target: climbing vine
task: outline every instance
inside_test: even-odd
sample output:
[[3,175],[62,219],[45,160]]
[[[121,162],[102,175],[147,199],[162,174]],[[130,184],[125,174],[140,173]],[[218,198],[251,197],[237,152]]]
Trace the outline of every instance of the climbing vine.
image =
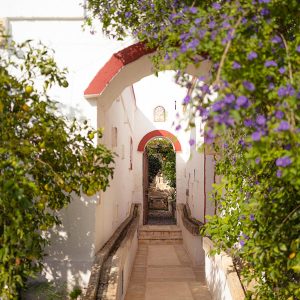
[[33,277],[41,270],[45,247],[49,242],[46,232],[52,227],[60,223],[57,212],[68,205],[74,196],[84,193],[90,196],[101,190],[105,190],[113,173],[113,154],[102,145],[94,146],[93,138],[101,134],[100,130],[91,130],[86,123],[80,125],[76,120],[69,121],[58,115],[55,102],[49,97],[49,89],[56,84],[63,88],[69,86],[66,77],[66,70],[60,70],[53,59],[51,51],[42,45],[33,46],[29,41],[19,45],[12,42],[6,44],[4,48],[0,50],[0,122],[1,126],[0,139],[0,299],[18,299],[20,291],[24,286],[29,277]]
[[[213,195],[218,205],[218,214],[211,217],[205,227],[205,234],[210,235],[219,248],[239,257],[245,266],[242,272],[245,284],[252,282],[252,288],[247,290],[247,298],[252,299],[300,299],[300,293],[300,157],[299,153],[300,129],[299,83],[300,79],[300,6],[298,0],[241,0],[237,1],[163,0],[88,0],[87,9],[90,13],[87,23],[96,29],[95,19],[100,19],[103,32],[114,38],[121,39],[129,34],[157,50],[153,60],[157,72],[166,69],[178,70],[177,81],[191,91],[182,102],[187,108],[189,125],[194,126],[194,116],[200,116],[206,123],[205,131],[201,132],[204,136],[206,144],[212,144],[216,152],[216,169],[223,179],[221,184],[215,187]],[[205,59],[211,63],[210,77],[192,77],[185,73],[189,64],[198,67]]]

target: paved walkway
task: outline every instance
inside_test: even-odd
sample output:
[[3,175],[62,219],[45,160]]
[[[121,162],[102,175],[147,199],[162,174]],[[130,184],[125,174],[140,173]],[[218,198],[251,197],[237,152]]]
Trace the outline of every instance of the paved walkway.
[[205,282],[204,267],[193,267],[189,258],[182,244],[167,245],[163,244],[141,244],[140,242],[130,281],[125,300],[211,300],[210,294],[206,286]]
[[176,221],[171,212],[164,210],[152,210],[150,209],[148,213],[148,224],[151,225],[175,225],[176,223]]

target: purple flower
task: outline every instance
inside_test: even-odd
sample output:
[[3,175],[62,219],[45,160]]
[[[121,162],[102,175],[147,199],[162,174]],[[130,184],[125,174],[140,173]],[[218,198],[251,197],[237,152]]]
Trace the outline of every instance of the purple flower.
[[222,27],[223,29],[227,29],[231,27],[230,23],[228,21],[224,21],[223,23],[222,21]]
[[270,82],[272,83],[270,83],[268,88],[270,89],[268,90],[273,90],[275,86],[274,83]]
[[265,62],[264,66],[267,67],[277,67],[277,63],[276,62],[272,60],[269,60]]
[[250,91],[254,91],[255,90],[255,86],[252,82],[245,80],[244,82],[243,80],[243,85],[246,89]]
[[296,50],[299,54],[300,52],[300,46],[299,44],[296,48]]
[[208,24],[208,26],[211,30],[212,29],[216,26],[216,22],[214,21],[210,21]]
[[242,236],[245,238],[243,239],[249,240],[249,236],[243,233]]
[[216,36],[217,36],[218,32],[219,31],[215,30],[211,32],[211,40],[215,40]]
[[244,125],[247,127],[249,127],[253,126],[253,121],[250,119],[245,119],[244,121]]
[[196,23],[194,24],[198,24],[197,25],[201,23],[202,19],[200,18],[196,18],[194,22]]
[[197,49],[195,48],[199,45],[199,41],[200,40],[194,39],[186,46],[190,49],[194,49],[192,50]]
[[277,170],[276,172],[276,176],[279,178],[282,177],[282,170]]
[[279,72],[280,74],[284,74],[286,70],[285,67],[281,67],[280,69],[279,67]]
[[294,96],[295,94],[295,89],[291,86],[293,85],[287,85],[287,87],[281,86],[278,90],[278,96],[281,98],[287,96]]
[[278,110],[275,112],[275,117],[278,119],[282,119],[284,117],[284,113],[282,111]]
[[203,94],[210,94],[210,90],[209,85],[205,84],[201,86],[200,89],[201,90]]
[[239,242],[242,247],[245,245],[245,241],[244,240],[240,240]]
[[288,144],[284,146],[284,149],[287,150],[291,150],[291,146],[292,148],[291,144]]
[[198,34],[201,39],[204,37],[207,31],[204,29],[200,29],[202,30],[199,30]]
[[211,130],[206,131],[204,137],[204,142],[207,144],[212,144],[214,142],[215,136],[213,133],[213,130],[209,129]]
[[212,106],[212,110],[215,112],[220,111],[222,110],[224,106],[224,102],[221,100],[219,101],[214,102]]
[[179,131],[181,129],[181,125],[177,125],[175,129],[177,131]]
[[277,129],[279,131],[285,131],[289,130],[290,127],[288,122],[286,121],[281,121]]
[[260,140],[262,135],[261,132],[257,131],[253,133],[252,134],[251,136],[253,141],[259,141]]
[[287,95],[292,96],[296,95],[295,94],[295,90],[292,85],[288,84],[287,87]]
[[197,7],[192,7],[191,6],[190,11],[192,14],[196,14],[198,10]]
[[216,2],[212,4],[213,9],[218,10],[222,9],[221,8],[221,5],[218,3]]
[[182,33],[180,36],[180,40],[183,42],[185,42],[190,36],[190,34],[188,33]]
[[246,145],[244,140],[242,139],[241,138],[238,142],[238,144],[242,146],[243,147]]
[[285,167],[291,164],[291,159],[287,156],[283,156],[285,157],[278,158],[276,161],[276,166],[279,167]]
[[286,96],[286,94],[287,92],[285,87],[281,86],[278,90],[278,96],[281,98],[285,96]]
[[190,104],[191,96],[188,95],[184,98],[183,103],[185,105],[187,105],[189,102]]
[[184,43],[181,47],[180,51],[183,53],[185,53],[187,51],[187,47]]
[[172,58],[175,59],[177,58],[178,54],[175,50],[172,54]]
[[252,222],[255,220],[255,216],[252,214],[250,214],[250,217],[249,217]]
[[126,18],[130,18],[132,16],[132,12],[125,12],[125,16]]
[[266,16],[270,14],[270,13],[269,9],[265,8],[264,7],[261,11],[261,15],[263,16]]
[[271,40],[271,42],[277,44],[277,43],[281,43],[282,41],[281,37],[277,35],[275,35]]
[[241,67],[241,66],[238,62],[234,61],[232,64],[232,68],[235,69],[240,69]]
[[260,157],[257,157],[255,160],[256,165],[257,164],[260,164],[261,160]]
[[262,115],[258,115],[256,119],[256,123],[261,126],[264,126],[266,122],[266,118]]
[[249,106],[249,102],[248,98],[242,95],[243,96],[239,96],[237,99],[236,103],[238,107],[242,107],[247,108]]
[[195,140],[194,139],[190,139],[189,141],[189,145],[192,146],[195,144]]
[[260,4],[264,3],[268,3],[272,0],[258,0],[258,1]]
[[235,97],[234,94],[227,94],[224,99],[224,101],[226,104],[230,104],[234,102],[235,101]]
[[248,54],[247,59],[251,61],[252,60],[256,59],[258,56],[256,52],[252,51]]

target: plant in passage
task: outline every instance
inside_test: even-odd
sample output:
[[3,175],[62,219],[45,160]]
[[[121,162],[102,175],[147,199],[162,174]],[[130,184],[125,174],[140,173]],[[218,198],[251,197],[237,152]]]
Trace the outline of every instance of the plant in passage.
[[[190,124],[194,124],[194,117],[200,116],[206,123],[204,134],[206,144],[212,144],[216,152],[216,169],[223,179],[221,185],[216,186],[212,196],[217,202],[219,214],[211,217],[205,227],[205,234],[210,235],[218,247],[240,258],[244,265],[242,272],[245,287],[251,280],[254,286],[246,292],[249,299],[300,299],[300,157],[299,153],[300,137],[300,94],[299,90],[300,74],[300,6],[298,0],[182,0],[88,0],[86,8],[90,14],[86,23],[95,28],[95,20],[100,20],[103,31],[112,38],[122,39],[128,34],[156,49],[153,61],[156,72],[167,69],[177,70],[177,81],[191,91],[183,101],[187,109]],[[190,64],[197,68],[205,59],[211,62],[210,77],[192,77],[185,72]]]
[[44,254],[44,247],[49,243],[46,232],[50,228],[60,223],[57,212],[68,205],[74,195],[78,196],[84,193],[90,196],[101,190],[105,190],[113,173],[113,154],[101,144],[95,146],[93,142],[94,136],[101,135],[101,131],[89,129],[87,123],[81,124],[75,121],[69,121],[58,114],[55,102],[49,97],[49,89],[55,84],[65,88],[69,85],[66,79],[66,70],[59,70],[52,56],[52,52],[42,45],[32,46],[31,42],[27,41],[19,45],[12,42],[6,44],[5,48],[0,50],[0,213],[0,299],[17,299],[28,278],[34,276],[42,267],[42,261]]
[[147,148],[149,167],[149,182],[151,183],[157,174],[161,172],[163,176],[167,181],[172,188],[176,188],[176,155],[173,148],[172,144],[168,141],[163,139],[158,138],[153,140],[148,143]]

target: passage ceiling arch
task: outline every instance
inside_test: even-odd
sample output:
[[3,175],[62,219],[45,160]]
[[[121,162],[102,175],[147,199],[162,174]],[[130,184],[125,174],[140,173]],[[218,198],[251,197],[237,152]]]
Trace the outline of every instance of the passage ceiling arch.
[[181,152],[182,148],[180,143],[176,136],[170,132],[166,130],[154,130],[152,131],[147,133],[141,140],[138,146],[137,150],[140,152],[144,152],[146,146],[149,141],[155,138],[159,138],[159,137],[168,139],[172,144],[175,152]]

